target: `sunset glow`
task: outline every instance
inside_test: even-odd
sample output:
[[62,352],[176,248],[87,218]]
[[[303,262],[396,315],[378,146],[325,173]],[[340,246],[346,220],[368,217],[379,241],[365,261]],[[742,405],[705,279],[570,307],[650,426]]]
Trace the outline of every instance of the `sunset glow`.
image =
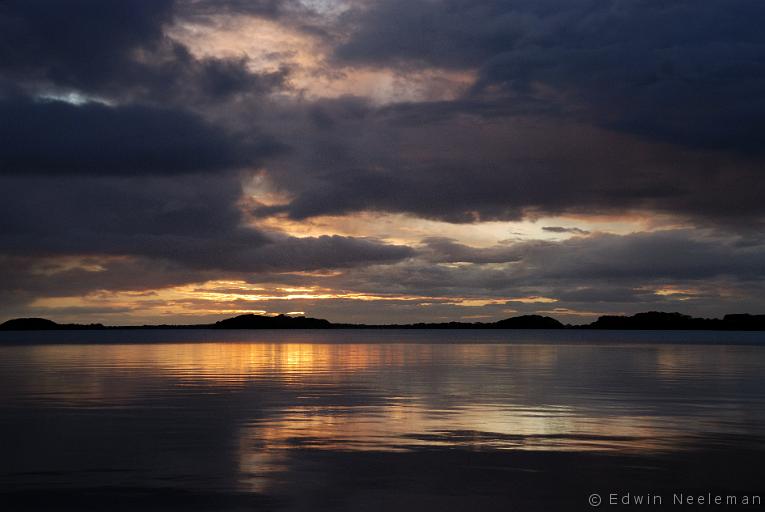
[[[472,4],[460,0],[361,2],[347,0],[223,2],[160,0],[96,15],[49,26],[19,3],[0,11],[9,39],[0,69],[0,111],[11,122],[3,126],[0,217],[6,220],[0,251],[0,303],[4,316],[124,324],[217,320],[240,313],[297,313],[338,322],[386,323],[472,319],[495,321],[513,314],[547,314],[565,322],[584,323],[602,314],[674,310],[704,318],[765,309],[762,163],[759,89],[745,78],[758,75],[758,36],[746,30],[717,33],[718,17],[666,7],[627,5],[590,12],[581,1],[554,7],[533,2]],[[646,26],[674,27],[689,16],[701,18],[678,41],[670,29],[640,43],[630,35]],[[755,53],[739,58],[736,47]]]
[[596,511],[643,504],[688,509],[761,505],[765,430],[765,0],[0,0],[0,440],[0,501],[4,511],[155,512],[421,512]]

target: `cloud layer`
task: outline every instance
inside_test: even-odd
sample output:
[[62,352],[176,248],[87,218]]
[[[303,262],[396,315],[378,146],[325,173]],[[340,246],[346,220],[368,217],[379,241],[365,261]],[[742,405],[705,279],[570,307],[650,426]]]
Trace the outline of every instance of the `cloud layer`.
[[[605,313],[667,308],[708,315],[762,310],[764,194],[765,36],[759,26],[765,7],[756,0],[662,2],[651,0],[492,0],[278,1],[132,0],[109,6],[100,1],[8,0],[0,4],[0,279],[0,306],[5,314],[112,315],[131,321],[217,311],[301,311],[335,320],[390,322],[422,319],[497,318],[520,312],[542,312],[571,320]],[[455,225],[473,227],[482,237],[454,238]],[[262,46],[255,56],[242,49],[250,39]],[[385,232],[390,219],[405,219],[394,233]]]

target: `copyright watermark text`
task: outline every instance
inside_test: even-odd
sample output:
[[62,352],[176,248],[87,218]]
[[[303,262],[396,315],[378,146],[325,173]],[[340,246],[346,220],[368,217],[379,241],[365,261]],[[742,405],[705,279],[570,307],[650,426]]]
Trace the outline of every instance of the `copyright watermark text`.
[[762,502],[760,495],[750,494],[728,494],[710,493],[702,494],[696,493],[676,492],[660,494],[654,493],[609,492],[605,493],[591,493],[587,499],[590,507],[613,506],[656,506],[671,505],[684,506],[713,505],[736,506],[761,506]]

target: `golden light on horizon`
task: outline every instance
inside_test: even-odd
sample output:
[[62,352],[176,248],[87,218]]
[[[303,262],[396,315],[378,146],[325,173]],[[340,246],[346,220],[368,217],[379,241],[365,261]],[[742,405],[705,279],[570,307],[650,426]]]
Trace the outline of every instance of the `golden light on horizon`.
[[[407,245],[419,245],[425,238],[440,237],[452,239],[459,243],[478,248],[485,248],[532,240],[555,241],[583,235],[578,229],[588,234],[598,233],[624,235],[647,229],[645,215],[603,216],[576,217],[570,216],[541,216],[518,221],[488,221],[460,224],[420,218],[405,214],[361,211],[350,215],[325,215],[299,220],[294,220],[282,215],[256,219],[252,221],[254,225],[295,237],[313,237],[327,235],[370,237],[394,244]],[[259,185],[254,185],[248,191],[260,202]],[[558,232],[545,230],[548,225],[572,230]],[[263,203],[267,204],[274,197],[267,191]],[[663,229],[662,225],[655,225],[652,229]],[[289,201],[282,199],[276,204],[284,204]]]
[[[299,305],[303,301],[332,301],[336,300],[366,302],[404,302],[423,307],[445,305],[468,308],[478,308],[491,305],[503,305],[514,302],[527,303],[553,303],[558,299],[537,296],[521,297],[486,297],[352,292],[318,285],[306,286],[254,285],[238,280],[216,280],[140,292],[124,291],[109,292],[104,290],[82,296],[39,298],[29,306],[55,314],[56,310],[99,308],[114,308],[123,317],[133,316],[138,318],[171,316],[192,318],[207,315],[235,315],[249,313],[268,315],[283,313],[306,314],[305,310],[295,310],[294,305]],[[313,274],[317,278],[337,276],[337,273],[322,274]],[[274,304],[284,303],[283,307]]]
[[526,304],[530,304],[539,303],[545,304],[558,302],[558,299],[549,297],[539,296],[528,296],[524,297],[511,298],[507,300],[510,302],[518,302]]
[[653,290],[653,293],[658,296],[669,298],[673,300],[685,301],[694,299],[699,293],[698,291],[690,288],[681,288],[673,286],[667,286]]

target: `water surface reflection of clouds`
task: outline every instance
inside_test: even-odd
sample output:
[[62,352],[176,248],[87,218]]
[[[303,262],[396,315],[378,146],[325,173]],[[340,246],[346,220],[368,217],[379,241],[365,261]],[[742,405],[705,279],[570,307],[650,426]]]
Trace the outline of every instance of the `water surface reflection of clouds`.
[[[658,346],[453,345],[253,343],[213,344],[127,345],[43,345],[24,348],[2,348],[20,371],[4,376],[16,385],[6,389],[6,399],[27,401],[41,407],[105,409],[115,407],[149,408],[190,398],[226,402],[242,436],[266,448],[286,449],[295,444],[334,449],[401,449],[416,443],[463,443],[513,448],[614,449],[668,448],[695,431],[708,432],[746,417],[744,397],[731,395],[743,386],[759,382],[756,372],[762,358],[759,349],[746,347],[712,347],[700,352],[696,347]],[[699,408],[702,401],[717,412],[706,416]],[[763,397],[750,387],[750,399]]]
[[[281,334],[280,342],[199,343],[103,344],[43,344],[0,346],[0,434],[11,442],[4,453],[0,487],[17,490],[162,486],[258,496],[295,495],[325,486],[340,491],[335,482],[347,464],[383,464],[387,457],[411,457],[396,472],[424,462],[437,453],[466,465],[458,453],[512,454],[513,459],[496,459],[499,466],[513,465],[519,454],[642,456],[688,453],[715,443],[725,448],[760,441],[765,420],[765,386],[761,372],[765,359],[761,347],[748,345],[690,345],[606,343],[529,343],[523,344],[427,342],[436,334],[420,333],[422,343],[331,343],[306,341],[305,333]],[[434,460],[430,484],[441,485],[442,464]],[[366,476],[357,467],[358,478],[386,478],[372,472]],[[524,465],[534,468],[538,459],[527,459]]]

